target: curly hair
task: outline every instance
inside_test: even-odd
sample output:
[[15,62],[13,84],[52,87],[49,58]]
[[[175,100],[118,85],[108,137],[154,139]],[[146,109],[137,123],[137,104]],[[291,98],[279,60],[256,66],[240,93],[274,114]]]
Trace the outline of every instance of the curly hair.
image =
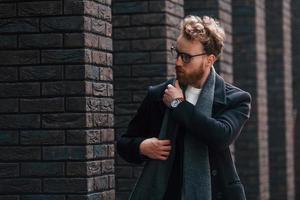
[[185,37],[186,39],[191,40],[197,40],[201,42],[204,47],[204,51],[208,54],[212,54],[216,56],[217,57],[219,57],[224,47],[225,34],[224,30],[219,24],[219,22],[211,17],[205,16],[201,17],[190,15],[186,17],[182,20],[181,27],[181,35]]

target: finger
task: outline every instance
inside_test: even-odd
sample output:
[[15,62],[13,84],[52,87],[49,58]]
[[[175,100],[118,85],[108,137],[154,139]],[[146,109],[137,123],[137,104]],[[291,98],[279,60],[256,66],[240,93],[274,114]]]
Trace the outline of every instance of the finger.
[[170,145],[171,143],[171,141],[169,140],[159,140],[159,143],[162,145]]
[[167,87],[169,88],[173,88],[174,86],[170,84],[169,83]]
[[168,157],[170,153],[171,152],[164,152],[164,151],[160,153],[160,156],[164,156]]
[[167,105],[168,105],[167,97],[164,96],[163,98],[163,102]]
[[170,90],[166,89],[164,95],[169,96],[169,94]]
[[158,158],[156,159],[161,160],[167,160],[168,157],[166,156],[158,156]]
[[163,96],[164,101],[165,100],[169,99],[168,98],[168,97],[165,93]]
[[177,79],[175,82],[175,86],[176,88],[180,88],[179,81]]
[[167,145],[169,146],[162,146],[161,145],[160,150],[165,151],[170,151],[171,149],[171,145]]

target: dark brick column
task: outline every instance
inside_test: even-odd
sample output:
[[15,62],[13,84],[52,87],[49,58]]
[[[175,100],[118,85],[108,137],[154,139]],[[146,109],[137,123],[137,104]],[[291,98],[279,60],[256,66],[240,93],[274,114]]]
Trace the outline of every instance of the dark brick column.
[[0,200],[19,200],[54,199],[59,200],[114,199],[114,144],[113,115],[112,58],[112,44],[111,35],[112,31],[110,1],[67,0],[47,1],[6,1],[2,0],[0,4]]
[[200,16],[206,15],[211,16],[219,20],[220,23],[224,28],[226,35],[225,46],[224,51],[219,61],[214,65],[217,71],[226,81],[231,82],[233,81],[232,64],[232,22],[231,11],[232,13],[231,6],[231,0],[218,0],[220,1],[214,0],[199,1],[189,0],[185,0],[184,5],[185,13],[186,15],[190,14]]
[[291,42],[291,15],[290,0],[274,1],[270,0],[266,0],[267,49],[268,95],[268,102],[270,102],[268,107],[269,129],[269,148],[270,180],[270,196],[272,200],[285,200],[283,199],[293,200],[295,195],[294,184],[294,175],[293,128],[293,110],[292,83]]
[[265,4],[264,0],[254,1],[246,1],[232,0],[233,20],[233,62],[234,84],[250,93],[252,97],[252,107],[251,116],[235,145],[235,151],[236,161],[240,177],[245,186],[246,195],[248,200],[254,200],[259,199],[264,200],[269,199],[269,176],[268,153],[268,125],[267,106],[266,55],[265,24]]
[[291,5],[292,11],[292,63],[293,81],[293,85],[294,115],[295,119],[294,140],[294,145],[295,143],[294,150],[295,172],[295,194],[296,198],[294,199],[300,199],[300,103],[299,105],[300,99],[300,71],[299,67],[300,59],[300,37],[299,39],[300,31],[300,1],[294,0],[292,0],[292,7]]
[[[178,0],[148,1],[144,0],[134,1],[115,0],[113,3],[113,25],[114,55],[114,65],[115,107],[116,135],[122,135],[145,95],[147,86],[159,83],[163,81],[168,77],[174,75],[174,66],[175,60],[171,57],[170,48],[172,44],[175,44],[176,39],[179,34],[179,26],[180,22],[183,17],[183,0]],[[142,169],[142,166],[132,165],[126,162],[118,156],[116,156],[116,191],[116,199],[128,199],[128,196]]]

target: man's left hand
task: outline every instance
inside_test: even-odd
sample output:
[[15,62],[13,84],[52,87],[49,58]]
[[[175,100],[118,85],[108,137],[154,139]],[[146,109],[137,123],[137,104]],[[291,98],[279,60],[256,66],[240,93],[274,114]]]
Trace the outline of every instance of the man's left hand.
[[164,92],[165,92],[163,96],[163,101],[166,105],[166,106],[170,107],[171,102],[175,99],[180,98],[184,98],[183,92],[179,85],[179,84],[178,80],[176,80],[175,84],[175,88],[173,85],[169,84],[165,90]]

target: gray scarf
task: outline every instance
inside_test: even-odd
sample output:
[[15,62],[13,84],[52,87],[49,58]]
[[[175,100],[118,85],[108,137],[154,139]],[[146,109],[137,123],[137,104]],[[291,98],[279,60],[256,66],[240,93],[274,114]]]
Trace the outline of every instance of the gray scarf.
[[[169,110],[167,109],[165,113],[159,136],[159,139],[170,139],[171,141],[172,149],[168,159],[164,161],[162,160],[154,160],[152,159],[147,161],[141,174],[129,198],[131,200],[162,200],[166,190],[170,173],[172,169],[175,153],[176,135],[182,133],[178,133],[178,127],[176,123],[169,115]],[[187,128],[184,138],[183,178],[182,199],[189,200],[211,200],[211,182],[209,161],[208,148],[194,133],[190,133]],[[213,67],[195,105],[196,112],[200,112],[210,117],[212,113],[212,105],[214,96],[215,80],[216,73]]]

